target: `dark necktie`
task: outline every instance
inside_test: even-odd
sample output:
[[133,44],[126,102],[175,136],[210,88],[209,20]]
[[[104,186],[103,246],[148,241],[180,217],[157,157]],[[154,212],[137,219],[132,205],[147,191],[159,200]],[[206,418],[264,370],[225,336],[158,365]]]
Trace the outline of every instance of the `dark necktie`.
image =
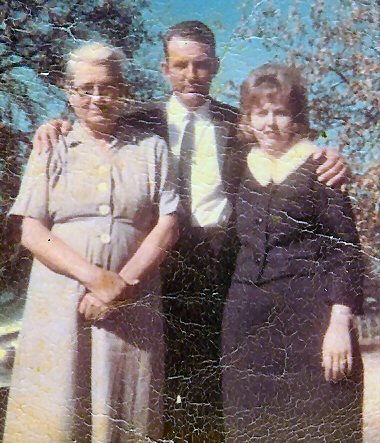
[[191,203],[191,180],[192,158],[195,141],[194,114],[189,114],[187,123],[185,125],[183,133],[180,151],[179,168],[179,193],[185,217],[189,222],[192,210]]

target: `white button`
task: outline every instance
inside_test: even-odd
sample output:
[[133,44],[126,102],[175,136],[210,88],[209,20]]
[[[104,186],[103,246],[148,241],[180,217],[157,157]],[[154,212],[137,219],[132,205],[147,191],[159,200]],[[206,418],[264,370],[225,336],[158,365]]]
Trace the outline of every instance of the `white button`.
[[102,243],[105,244],[106,244],[110,243],[111,239],[110,235],[104,233],[102,234],[101,234],[100,238]]
[[102,174],[103,175],[107,173],[108,171],[108,167],[104,165],[101,165],[98,169],[99,174]]
[[102,182],[97,185],[97,190],[101,192],[103,192],[107,191],[108,188],[107,183],[103,182]]
[[110,206],[108,205],[100,205],[99,208],[99,213],[102,215],[108,215],[110,212]]

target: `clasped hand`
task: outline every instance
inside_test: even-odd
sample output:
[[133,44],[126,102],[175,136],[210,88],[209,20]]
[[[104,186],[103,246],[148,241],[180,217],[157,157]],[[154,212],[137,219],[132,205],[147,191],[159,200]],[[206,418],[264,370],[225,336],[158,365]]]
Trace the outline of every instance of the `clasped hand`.
[[126,301],[133,296],[132,286],[128,285],[117,273],[97,268],[92,278],[86,286],[88,290],[82,298],[79,305],[78,310],[85,318],[87,320],[97,320],[105,316],[105,314],[117,306],[118,302]]

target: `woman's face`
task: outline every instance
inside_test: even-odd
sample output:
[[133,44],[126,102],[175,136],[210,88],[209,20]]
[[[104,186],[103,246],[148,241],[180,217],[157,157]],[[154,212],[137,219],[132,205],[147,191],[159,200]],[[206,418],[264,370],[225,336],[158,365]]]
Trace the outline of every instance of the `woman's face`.
[[278,101],[276,102],[268,102],[253,106],[251,110],[251,116],[250,121],[254,134],[262,149],[268,149],[272,151],[277,151],[281,152],[288,147],[294,136],[294,126],[289,108],[283,101]]
[[72,87],[69,89],[69,101],[75,112],[77,119],[91,130],[99,132],[109,133],[109,130],[118,119],[121,113],[122,105],[120,98],[121,92],[121,80],[120,76],[115,75],[109,67],[105,65],[84,62],[76,64]]

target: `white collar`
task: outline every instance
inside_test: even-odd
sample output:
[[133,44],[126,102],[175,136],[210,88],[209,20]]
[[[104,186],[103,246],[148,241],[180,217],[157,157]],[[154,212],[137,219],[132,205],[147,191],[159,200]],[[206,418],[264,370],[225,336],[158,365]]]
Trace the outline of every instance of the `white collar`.
[[[82,126],[80,122],[76,119],[71,130],[66,137],[66,141],[69,143],[73,143],[80,142],[86,144],[90,144],[93,146],[98,144],[98,140],[93,136],[89,130]],[[115,135],[111,137],[109,142],[107,143],[107,147],[111,149],[117,144],[119,140],[118,136],[120,133],[120,128],[118,128]]]
[[262,150],[257,148],[251,150],[247,157],[247,161],[248,167],[253,176],[262,186],[266,186],[272,181],[276,184],[282,183],[290,174],[298,169],[307,159],[307,158],[317,150],[315,146],[308,140],[305,139],[298,142],[294,145],[285,153],[281,157],[277,158]]
[[210,101],[208,100],[201,106],[194,111],[189,111],[180,101],[174,93],[169,100],[167,104],[167,110],[170,121],[178,125],[183,125],[185,121],[190,113],[194,115],[196,121],[199,120],[209,120],[209,113]]

